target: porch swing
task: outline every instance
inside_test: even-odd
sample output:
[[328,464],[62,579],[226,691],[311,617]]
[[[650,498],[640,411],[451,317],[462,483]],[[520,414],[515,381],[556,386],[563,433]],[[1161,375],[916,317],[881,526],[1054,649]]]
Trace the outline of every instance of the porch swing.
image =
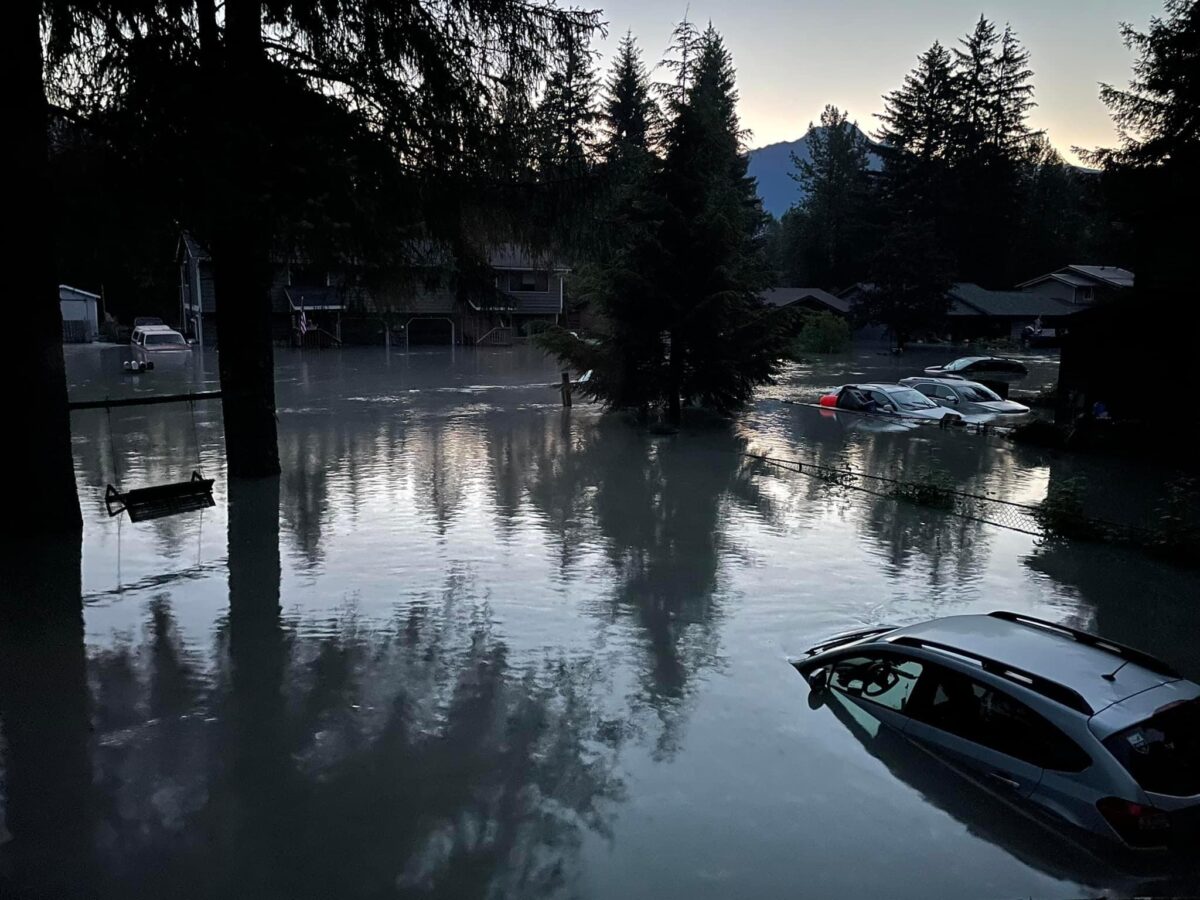
[[[212,495],[213,479],[203,477],[200,470],[201,463],[199,442],[195,416],[194,397],[188,395],[188,399],[196,457],[196,467],[188,480],[136,488],[123,491],[111,483],[107,485],[104,497],[106,509],[110,518],[126,512],[131,522],[140,522],[216,506]],[[105,404],[106,415],[115,481],[119,484],[121,480],[111,421],[111,404]]]

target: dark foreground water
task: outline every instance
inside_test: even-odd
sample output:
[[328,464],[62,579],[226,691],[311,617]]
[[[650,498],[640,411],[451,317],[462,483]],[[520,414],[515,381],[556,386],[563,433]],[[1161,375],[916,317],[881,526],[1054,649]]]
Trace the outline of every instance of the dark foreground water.
[[[854,626],[1008,607],[1067,622],[1158,652],[1193,676],[1200,675],[1200,580],[1139,555],[1091,545],[1045,546],[1022,534],[765,468],[741,456],[748,450],[894,475],[944,472],[962,489],[1033,502],[1063,473],[1090,476],[1102,509],[1126,511],[1165,477],[1023,451],[993,437],[890,427],[786,404],[847,380],[900,377],[941,358],[896,360],[867,353],[792,370],[735,425],[694,424],[675,436],[652,436],[586,405],[559,409],[554,365],[530,349],[386,354],[381,349],[278,355],[280,479],[232,487],[224,477],[219,409],[158,406],[73,414],[76,467],[86,523],[82,548],[46,548],[5,579],[25,603],[76,610],[0,632],[0,894],[118,897],[884,897],[1068,897],[1200,891],[1200,876],[1125,875],[826,709],[809,709],[806,687],[785,661],[817,637]],[[133,378],[119,374],[121,349],[71,348],[69,372],[76,399],[216,386],[215,357]],[[137,525],[104,514],[102,489],[184,478],[197,466],[217,480],[215,509]],[[1029,387],[1054,381],[1053,360],[1037,360]]]

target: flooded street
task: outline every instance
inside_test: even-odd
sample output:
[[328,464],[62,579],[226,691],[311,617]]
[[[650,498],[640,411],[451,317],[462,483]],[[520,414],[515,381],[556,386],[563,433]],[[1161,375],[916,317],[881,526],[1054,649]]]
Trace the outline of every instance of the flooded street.
[[[1088,544],[1042,545],[1033,536],[801,476],[748,458],[749,452],[896,477],[944,473],[958,490],[1034,504],[1054,478],[1080,474],[1107,487],[1093,502],[1114,515],[1164,476],[1015,446],[998,436],[890,426],[798,405],[847,380],[896,380],[946,356],[883,357],[869,351],[792,368],[735,423],[693,422],[676,435],[652,435],[587,403],[560,409],[556,365],[532,348],[396,352],[368,349],[276,354],[281,478],[231,487],[224,473],[219,403],[78,411],[72,415],[77,478],[85,522],[81,562],[64,553],[62,576],[23,589],[82,595],[84,618],[43,636],[59,653],[50,687],[10,676],[0,716],[5,803],[0,808],[0,881],[34,870],[55,897],[734,897],[1056,897],[1160,891],[1150,875],[1118,872],[835,709],[810,709],[807,686],[786,661],[829,633],[877,623],[907,624],[943,614],[1011,609],[1069,623],[1159,654],[1192,678],[1200,677],[1200,578],[1135,552]],[[68,348],[72,400],[217,388],[215,354],[137,376],[120,374],[121,349]],[[138,524],[106,515],[102,492],[188,478],[194,468],[216,479],[214,509]],[[20,858],[4,838],[15,821],[37,819],[47,783],[59,786],[48,808],[71,815],[74,829],[44,822],[46,859]],[[1029,392],[1054,383],[1055,360],[1032,359]],[[1171,889],[1200,893],[1199,877]]]

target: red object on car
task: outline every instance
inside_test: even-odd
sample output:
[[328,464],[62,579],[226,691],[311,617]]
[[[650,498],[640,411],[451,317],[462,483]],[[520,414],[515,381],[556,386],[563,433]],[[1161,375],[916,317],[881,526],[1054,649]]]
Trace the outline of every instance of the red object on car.
[[837,394],[828,394],[821,397],[818,404],[823,407],[836,407],[837,403]]

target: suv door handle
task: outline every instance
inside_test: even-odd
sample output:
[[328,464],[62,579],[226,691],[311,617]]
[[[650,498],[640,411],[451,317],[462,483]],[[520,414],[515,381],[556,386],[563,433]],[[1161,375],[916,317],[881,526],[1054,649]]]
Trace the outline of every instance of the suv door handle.
[[988,773],[989,779],[1012,790],[1019,790],[1021,786],[1019,782],[1009,777],[1005,773],[994,771]]

